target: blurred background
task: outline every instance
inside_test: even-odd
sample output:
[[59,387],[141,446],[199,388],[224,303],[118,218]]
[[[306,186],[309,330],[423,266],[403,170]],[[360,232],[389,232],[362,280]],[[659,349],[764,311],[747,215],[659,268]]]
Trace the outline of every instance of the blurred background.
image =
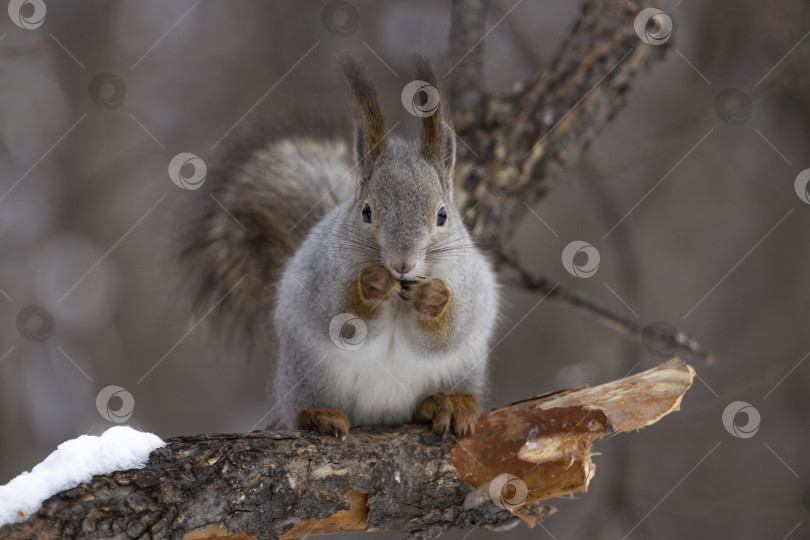
[[[46,1],[45,19],[35,1],[22,6],[22,18],[0,17],[0,416],[0,484],[37,464],[62,441],[87,433],[97,435],[120,421],[163,437],[253,429],[269,409],[265,389],[271,366],[262,361],[243,361],[206,345],[204,324],[190,331],[187,305],[178,297],[169,243],[185,202],[206,192],[178,188],[168,176],[169,162],[184,151],[210,164],[223,144],[257,121],[299,107],[345,112],[347,100],[332,55],[347,49],[368,66],[377,83],[388,119],[402,135],[415,135],[418,123],[401,107],[400,92],[409,79],[408,53],[418,47],[445,67],[450,1],[331,2]],[[528,268],[592,295],[616,311],[644,322],[667,321],[696,337],[720,359],[714,368],[691,358],[699,376],[677,413],[638,433],[613,437],[598,444],[597,471],[589,493],[552,502],[561,511],[533,530],[452,532],[446,538],[586,539],[656,538],[810,538],[810,360],[810,204],[799,173],[810,166],[810,5],[801,1],[678,2],[661,5],[675,26],[668,54],[633,82],[629,102],[556,189],[525,217],[515,241]],[[655,366],[662,357],[563,304],[546,300],[515,326],[540,298],[507,287],[501,334],[515,328],[493,353],[492,407],[563,387],[600,383]],[[490,3],[485,49],[487,86],[503,92],[547,65],[580,10],[581,2],[500,0]],[[572,240],[586,240],[599,250],[602,264],[591,279],[573,277],[561,265],[561,250]],[[751,406],[724,426],[722,412],[737,400]]]

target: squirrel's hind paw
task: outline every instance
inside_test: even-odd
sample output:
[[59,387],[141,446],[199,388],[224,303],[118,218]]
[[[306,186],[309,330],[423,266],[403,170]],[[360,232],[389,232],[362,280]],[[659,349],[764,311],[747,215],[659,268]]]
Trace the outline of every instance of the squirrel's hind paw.
[[479,408],[474,394],[461,391],[440,390],[424,397],[419,404],[413,416],[414,422],[432,422],[434,432],[443,436],[450,432],[459,438],[463,438],[474,433],[479,414]]
[[350,426],[350,422],[346,414],[342,411],[338,409],[300,409],[296,415],[294,425],[295,429],[304,430],[312,430],[317,432],[322,435],[334,436],[343,440],[347,436]]

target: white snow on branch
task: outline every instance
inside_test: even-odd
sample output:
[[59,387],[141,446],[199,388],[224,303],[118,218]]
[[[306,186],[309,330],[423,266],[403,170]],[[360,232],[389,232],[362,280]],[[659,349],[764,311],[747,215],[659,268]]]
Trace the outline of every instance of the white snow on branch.
[[152,451],[166,444],[154,434],[142,432],[126,426],[117,426],[109,429],[100,436],[85,435],[64,442],[42,462],[37,465],[29,472],[24,472],[0,488],[0,525],[22,521],[38,510],[46,499],[59,492],[90,481],[94,475],[103,474],[115,471],[141,468],[145,466]]

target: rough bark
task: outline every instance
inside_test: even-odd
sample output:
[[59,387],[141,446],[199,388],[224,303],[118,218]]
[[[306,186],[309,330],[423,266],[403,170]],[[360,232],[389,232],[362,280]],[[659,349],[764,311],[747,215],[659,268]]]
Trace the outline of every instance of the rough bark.
[[[340,532],[393,530],[418,538],[432,537],[449,529],[493,528],[504,530],[523,522],[532,526],[555,511],[543,501],[566,494],[586,491],[595,471],[592,443],[606,434],[640,429],[677,410],[692,381],[695,370],[677,358],[648,371],[603,385],[547,394],[483,414],[475,434],[461,441],[439,438],[423,426],[412,425],[395,428],[354,428],[345,441],[306,432],[282,431],[175,438],[151,454],[147,467],[97,476],[89,483],[60,493],[47,500],[39,511],[25,521],[0,528],[0,537],[10,539],[35,538],[295,538]],[[505,484],[492,484],[504,473],[518,477]]]

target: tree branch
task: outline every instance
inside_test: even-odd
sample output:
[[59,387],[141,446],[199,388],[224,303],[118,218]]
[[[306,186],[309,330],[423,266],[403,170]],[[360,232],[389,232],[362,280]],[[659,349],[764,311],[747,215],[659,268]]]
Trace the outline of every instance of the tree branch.
[[649,371],[603,385],[547,394],[483,414],[475,434],[465,440],[440,439],[423,426],[355,428],[344,441],[305,432],[284,431],[174,438],[151,455],[146,468],[97,476],[89,483],[50,497],[28,521],[0,527],[0,537],[10,539],[39,537],[122,538],[158,537],[163,538],[292,538],[341,532],[395,530],[415,538],[431,537],[449,529],[510,528],[522,521],[531,527],[555,511],[541,501],[567,494],[586,491],[595,471],[592,444],[603,435],[640,429],[679,409],[681,400],[693,381],[694,370],[677,357]]
[[584,5],[582,14],[564,41],[549,69],[535,74],[510,95],[482,94],[483,64],[481,42],[486,15],[481,0],[454,0],[450,38],[451,84],[456,131],[460,142],[455,173],[456,201],[473,235],[484,245],[495,246],[492,257],[499,268],[505,263],[518,271],[517,285],[563,301],[596,316],[601,322],[630,337],[647,342],[655,341],[666,351],[690,353],[713,365],[715,358],[694,339],[674,327],[661,334],[655,325],[644,325],[615,313],[577,291],[561,286],[554,287],[551,280],[533,277],[516,263],[511,245],[514,229],[531,204],[541,198],[564,176],[565,172],[628,99],[630,81],[644,68],[663,56],[665,48],[645,44],[635,34],[633,23],[636,13],[625,0],[590,0]]
[[453,0],[451,11],[451,26],[448,51],[448,70],[443,74],[443,78],[450,76],[450,102],[453,108],[463,112],[474,109],[480,102],[484,87],[483,66],[483,47],[481,43],[484,37],[484,30],[487,14],[487,3],[483,0]]
[[473,234],[492,236],[499,244],[508,246],[518,220],[527,211],[523,203],[531,204],[546,194],[627,100],[630,82],[644,68],[663,56],[664,48],[644,44],[633,31],[634,13],[623,0],[591,0],[585,4],[581,17],[565,39],[549,69],[535,74],[510,95],[485,94],[475,112],[463,109],[455,110],[456,132],[464,144],[459,145],[455,176],[457,202]]

